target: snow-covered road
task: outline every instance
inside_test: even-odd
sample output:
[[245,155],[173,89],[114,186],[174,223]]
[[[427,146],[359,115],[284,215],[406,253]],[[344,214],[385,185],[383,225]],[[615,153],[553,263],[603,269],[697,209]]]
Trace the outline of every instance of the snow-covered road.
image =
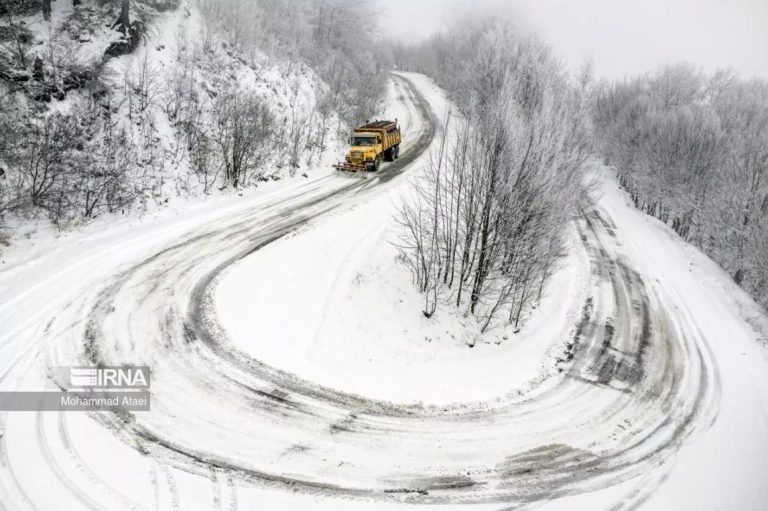
[[[399,75],[392,79],[406,141],[401,159],[366,180],[330,176],[185,218],[89,238],[0,271],[3,296],[0,305],[0,390],[41,390],[55,365],[141,363],[152,367],[152,411],[127,415],[41,412],[0,413],[0,509],[249,509],[274,507],[345,509],[431,503],[443,505],[542,505],[546,508],[679,509],[692,501],[696,509],[764,509],[768,501],[768,360],[753,328],[740,319],[749,303],[728,281],[714,280],[718,270],[667,233],[664,227],[629,207],[610,176],[602,175],[603,197],[576,222],[576,249],[588,258],[586,295],[566,339],[540,339],[542,343],[568,346],[557,369],[522,392],[515,390],[489,400],[438,404],[385,401],[327,386],[267,364],[233,343],[216,314],[215,293],[223,273],[251,255],[326,213],[355,214],[347,210],[401,184],[406,170],[423,161],[437,129],[427,80]],[[245,306],[242,311],[267,324],[273,319]]]

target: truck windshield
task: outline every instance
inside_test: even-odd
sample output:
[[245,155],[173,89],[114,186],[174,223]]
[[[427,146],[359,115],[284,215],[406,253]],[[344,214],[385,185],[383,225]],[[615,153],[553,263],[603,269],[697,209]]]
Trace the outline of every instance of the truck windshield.
[[375,138],[370,136],[355,136],[352,141],[352,145],[359,146],[370,146],[375,145]]

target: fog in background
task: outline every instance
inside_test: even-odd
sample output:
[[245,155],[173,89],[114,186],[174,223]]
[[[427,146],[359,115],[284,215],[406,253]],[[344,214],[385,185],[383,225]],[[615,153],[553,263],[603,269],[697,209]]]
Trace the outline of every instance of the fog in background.
[[597,75],[613,78],[642,73],[669,62],[688,61],[708,71],[726,67],[732,68],[745,78],[757,75],[768,79],[768,0],[437,0],[377,0],[382,11],[382,32],[411,43],[422,40],[454,20],[487,14],[494,14],[514,22],[522,29],[535,31],[548,41],[573,71],[587,59],[592,58]]

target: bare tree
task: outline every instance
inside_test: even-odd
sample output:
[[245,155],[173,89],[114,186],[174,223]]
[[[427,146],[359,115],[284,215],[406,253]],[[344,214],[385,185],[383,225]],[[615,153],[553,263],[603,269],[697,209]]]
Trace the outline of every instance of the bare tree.
[[[517,325],[526,309],[540,299],[547,279],[551,276],[561,255],[567,224],[576,213],[580,192],[585,189],[584,165],[592,147],[584,95],[569,84],[567,78],[547,49],[538,41],[517,39],[503,26],[472,29],[459,28],[448,45],[428,46],[438,57],[427,62],[441,61],[444,51],[457,52],[469,63],[460,77],[446,71],[446,76],[437,75],[457,100],[462,118],[449,127],[446,121],[439,147],[432,156],[430,167],[404,199],[398,218],[403,230],[399,243],[402,258],[412,270],[418,289],[424,294],[424,315],[428,317],[449,304],[476,318],[482,332],[505,310],[508,322]],[[472,43],[464,46],[463,36]],[[441,66],[431,72],[440,73]]]
[[4,7],[5,15],[10,33],[12,37],[13,45],[13,49],[20,65],[24,68],[28,66],[27,57],[27,45],[31,39],[31,35],[28,29],[21,23],[14,21],[14,14],[19,6],[19,0],[9,0]]
[[31,116],[26,122],[24,137],[16,154],[16,163],[23,176],[23,186],[26,190],[33,206],[47,206],[49,194],[60,181],[64,179],[66,175],[72,171],[72,155],[79,129],[75,119],[71,115],[55,114],[48,116]]
[[152,65],[149,56],[150,49],[145,49],[139,57],[133,60],[131,67],[132,71],[129,80],[130,92],[136,96],[138,112],[142,113],[157,102],[160,91],[160,85],[157,71]]
[[226,182],[236,188],[246,185],[250,174],[264,158],[263,152],[273,132],[274,119],[265,102],[253,93],[240,91],[228,91],[217,98],[214,109],[216,125],[215,142],[224,164]]
[[603,148],[618,169],[621,184],[628,190],[637,207],[669,224],[683,238],[701,248],[724,268],[764,306],[768,305],[765,266],[759,258],[768,237],[768,85],[762,80],[741,81],[731,71],[722,71],[706,76],[687,65],[669,66],[651,74],[602,86],[593,99],[593,115]]

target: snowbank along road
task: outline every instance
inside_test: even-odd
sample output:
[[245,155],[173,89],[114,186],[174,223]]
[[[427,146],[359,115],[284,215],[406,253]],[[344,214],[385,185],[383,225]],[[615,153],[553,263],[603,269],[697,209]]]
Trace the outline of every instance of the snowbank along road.
[[[668,476],[667,463],[697,434],[706,434],[719,415],[723,379],[714,352],[691,314],[681,312],[672,293],[633,266],[610,211],[600,204],[585,210],[576,224],[580,241],[590,260],[589,296],[581,306],[581,316],[558,363],[559,373],[527,391],[486,402],[438,406],[384,402],[331,389],[265,364],[230,344],[214,313],[212,296],[220,275],[233,264],[327,212],[349,205],[398,182],[397,178],[431,146],[438,124],[418,85],[404,75],[393,76],[396,95],[409,114],[400,120],[406,135],[401,158],[364,180],[330,176],[253,200],[223,214],[137,229],[122,237],[105,237],[32,260],[0,274],[6,293],[0,306],[0,390],[38,389],[58,365],[135,363],[152,366],[152,412],[128,414],[3,413],[0,417],[0,509],[247,508],[264,501],[330,508],[414,504],[487,504],[492,506],[552,503],[613,488],[623,488],[619,496],[609,496],[616,509],[631,509],[647,503]],[[246,506],[248,491],[261,492]]]

